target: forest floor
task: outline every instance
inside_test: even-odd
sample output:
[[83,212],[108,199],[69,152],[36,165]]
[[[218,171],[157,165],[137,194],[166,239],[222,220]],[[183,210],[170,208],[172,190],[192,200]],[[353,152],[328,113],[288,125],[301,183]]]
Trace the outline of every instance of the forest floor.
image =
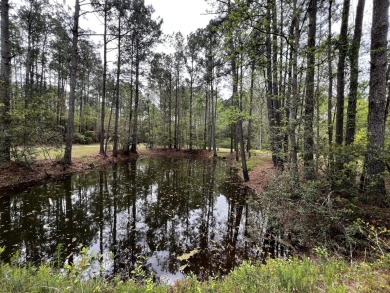
[[[6,190],[22,188],[36,184],[51,179],[57,179],[88,170],[105,167],[114,163],[125,162],[139,157],[143,157],[190,158],[201,158],[206,159],[212,157],[212,152],[204,150],[182,150],[158,148],[150,149],[143,145],[139,145],[137,154],[124,155],[120,154],[116,158],[112,156],[112,152],[108,152],[106,157],[98,154],[99,148],[98,144],[90,145],[74,145],[72,153],[72,165],[65,165],[60,162],[62,155],[61,151],[52,150],[44,151],[44,148],[37,148],[37,158],[34,162],[29,164],[25,163],[11,162],[0,166],[0,190]],[[257,188],[262,185],[260,182],[265,174],[261,169],[255,168],[252,176],[256,177],[255,183],[252,187]],[[226,150],[222,149],[219,153],[219,158],[225,158],[230,156]]]

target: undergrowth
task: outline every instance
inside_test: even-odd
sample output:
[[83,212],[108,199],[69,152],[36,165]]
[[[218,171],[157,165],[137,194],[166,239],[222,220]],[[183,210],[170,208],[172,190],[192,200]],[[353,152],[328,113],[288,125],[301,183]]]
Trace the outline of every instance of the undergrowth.
[[253,264],[249,262],[245,262],[225,277],[221,279],[211,279],[206,282],[199,282],[195,276],[189,276],[185,280],[177,282],[173,286],[155,285],[149,277],[145,276],[141,283],[131,280],[124,282],[117,278],[107,280],[101,277],[89,278],[80,278],[80,269],[85,267],[88,260],[80,260],[83,262],[63,270],[58,270],[49,264],[43,264],[38,267],[27,265],[23,266],[15,264],[0,263],[0,292],[146,292],[273,292],[390,292],[390,253],[371,263],[357,263],[349,264],[344,261],[325,256],[316,260],[305,257],[301,259],[293,258],[288,260],[278,259],[269,259],[265,265]]

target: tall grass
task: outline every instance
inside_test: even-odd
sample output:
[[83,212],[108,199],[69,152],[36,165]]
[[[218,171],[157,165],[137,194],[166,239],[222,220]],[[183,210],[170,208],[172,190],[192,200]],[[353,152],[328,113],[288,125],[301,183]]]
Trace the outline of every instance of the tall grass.
[[245,262],[224,278],[212,279],[206,282],[199,282],[195,276],[190,276],[170,287],[163,285],[155,285],[150,277],[145,276],[141,283],[131,280],[124,282],[117,278],[107,280],[101,277],[89,278],[81,278],[84,269],[88,269],[88,258],[84,257],[78,263],[61,270],[56,269],[49,264],[43,264],[38,267],[27,265],[0,263],[0,292],[173,292],[282,292],[390,292],[390,255],[388,254],[373,263],[355,263],[351,265],[341,260],[330,258],[315,260],[305,257],[301,259],[295,258],[289,260],[277,259],[269,259],[265,265],[255,264]]

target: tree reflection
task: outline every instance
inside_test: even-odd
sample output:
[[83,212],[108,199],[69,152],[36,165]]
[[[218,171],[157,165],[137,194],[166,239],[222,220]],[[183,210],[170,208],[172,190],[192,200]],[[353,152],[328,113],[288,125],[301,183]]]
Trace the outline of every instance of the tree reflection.
[[[59,260],[59,265],[77,260],[80,244],[99,255],[99,265],[94,267],[95,273],[111,277],[114,273],[125,279],[136,276],[132,273],[140,265],[147,274],[172,279],[181,277],[180,266],[184,273],[194,272],[201,280],[216,275],[225,274],[244,259],[261,257],[265,253],[283,254],[284,250],[275,239],[266,235],[284,235],[277,229],[269,230],[268,207],[250,203],[251,191],[242,185],[236,170],[229,167],[227,163],[219,160],[198,160],[145,158],[103,170],[76,175],[72,177],[31,188],[20,194],[2,196],[0,209],[1,215],[0,221],[1,227],[0,245],[7,247],[2,256],[7,262],[18,247],[23,251],[21,261]],[[179,262],[178,256],[190,253],[191,257]],[[63,247],[61,254],[57,254],[59,245]],[[108,257],[111,251],[113,258]]]

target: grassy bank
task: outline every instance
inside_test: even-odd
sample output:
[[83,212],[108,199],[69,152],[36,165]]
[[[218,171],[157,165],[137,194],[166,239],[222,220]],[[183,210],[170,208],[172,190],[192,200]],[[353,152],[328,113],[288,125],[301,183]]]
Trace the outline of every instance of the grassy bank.
[[0,268],[0,292],[173,292],[284,292],[390,292],[390,254],[372,263],[358,263],[348,264],[343,261],[330,258],[315,261],[309,258],[284,260],[269,260],[266,265],[256,265],[248,263],[244,263],[225,278],[218,278],[202,283],[197,281],[195,277],[190,277],[171,286],[161,285],[154,285],[150,278],[144,278],[141,284],[131,280],[125,282],[115,279],[109,281],[102,278],[96,278],[88,280],[79,280],[84,268],[88,268],[88,263],[84,258],[83,263],[66,267],[62,273],[46,264],[39,267],[12,265],[1,263]]
[[[76,159],[99,154],[100,145],[96,143],[97,144],[81,145],[76,144],[72,146],[72,158]],[[63,157],[64,153],[64,147],[59,149],[39,147],[35,149],[37,154],[37,160],[48,159],[59,160]],[[140,144],[138,147],[139,152],[145,151],[146,147],[144,144]],[[110,144],[108,147],[108,151],[112,151],[112,147]]]

